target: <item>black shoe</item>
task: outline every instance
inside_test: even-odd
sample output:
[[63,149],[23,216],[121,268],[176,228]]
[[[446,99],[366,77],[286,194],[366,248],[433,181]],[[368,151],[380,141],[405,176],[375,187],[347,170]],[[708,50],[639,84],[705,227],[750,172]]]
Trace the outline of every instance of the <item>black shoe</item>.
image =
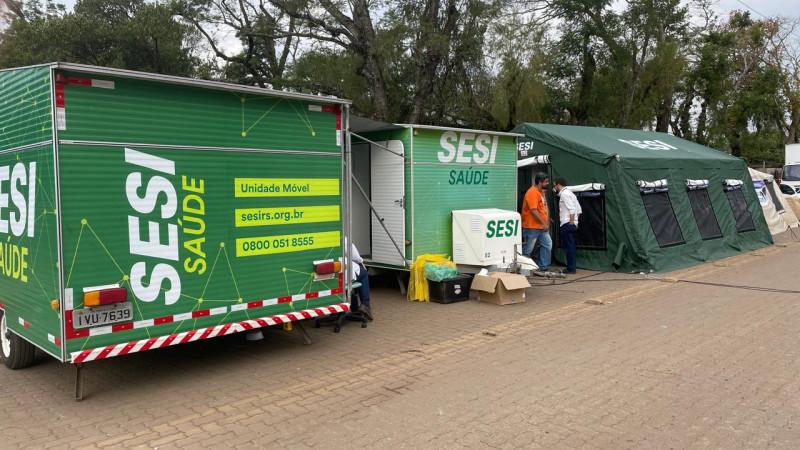
[[372,315],[370,307],[365,305],[360,305],[359,310],[359,312],[363,314],[369,321],[373,321],[373,315]]

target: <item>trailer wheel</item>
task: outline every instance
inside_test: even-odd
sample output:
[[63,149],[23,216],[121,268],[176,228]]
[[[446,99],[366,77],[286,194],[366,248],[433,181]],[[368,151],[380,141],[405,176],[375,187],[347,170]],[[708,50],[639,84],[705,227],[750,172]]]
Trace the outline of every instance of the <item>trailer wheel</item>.
[[0,355],[8,368],[16,370],[26,368],[32,365],[35,357],[35,347],[27,341],[23,339],[8,329],[5,314],[0,311]]

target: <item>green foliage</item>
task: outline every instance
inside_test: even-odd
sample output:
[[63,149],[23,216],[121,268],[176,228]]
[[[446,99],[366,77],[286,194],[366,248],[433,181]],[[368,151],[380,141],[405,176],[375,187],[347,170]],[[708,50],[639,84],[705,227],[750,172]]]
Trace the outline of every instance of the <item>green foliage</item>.
[[48,4],[32,3],[25,7],[23,16],[14,20],[0,42],[0,67],[4,68],[37,64],[56,61],[81,63],[177,75],[191,75],[199,62],[192,55],[192,47],[195,43],[194,30],[176,21],[171,8],[167,5],[139,0],[78,0],[73,12],[65,13],[63,8]]
[[[0,68],[60,60],[200,77],[351,98],[356,113],[384,120],[507,130],[522,121],[558,123],[664,131],[741,156],[753,162],[780,163],[783,143],[800,139],[800,48],[790,46],[800,23],[756,18],[741,10],[721,19],[711,12],[709,0],[678,0],[563,0],[533,1],[487,0],[263,0],[172,0],[171,4],[142,0],[80,0],[72,13],[49,0],[28,1],[0,43]],[[196,55],[204,53],[213,59],[202,62]]]

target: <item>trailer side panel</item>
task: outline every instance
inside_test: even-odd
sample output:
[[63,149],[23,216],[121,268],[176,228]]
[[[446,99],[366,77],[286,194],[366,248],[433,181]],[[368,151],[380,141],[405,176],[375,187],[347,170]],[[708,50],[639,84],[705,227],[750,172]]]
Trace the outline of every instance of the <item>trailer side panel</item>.
[[44,66],[24,69],[0,72],[0,305],[7,315],[7,324],[13,331],[54,357],[61,359],[61,333],[59,312],[56,211],[54,186],[50,70]]
[[489,132],[482,134],[469,131],[415,129],[413,140],[413,166],[411,170],[409,194],[414,193],[409,214],[413,214],[413,258],[425,253],[437,253],[452,255],[452,224],[451,211],[465,209],[497,208],[512,211],[516,211],[516,148],[514,138],[506,135],[496,135]]
[[[70,354],[98,348],[91,358],[112,356],[224,334],[233,323],[341,304],[343,300],[341,279],[336,276],[320,280],[314,278],[314,261],[339,259],[342,255],[341,148],[337,143],[340,114],[337,106],[255,96],[243,97],[226,92],[109,77],[82,82],[80,74],[70,74],[66,82],[66,128],[59,131],[65,270],[67,346]],[[124,286],[133,305],[131,320],[99,327],[80,327],[74,316],[84,307],[83,294],[100,286]],[[124,342],[131,345],[107,348]]]

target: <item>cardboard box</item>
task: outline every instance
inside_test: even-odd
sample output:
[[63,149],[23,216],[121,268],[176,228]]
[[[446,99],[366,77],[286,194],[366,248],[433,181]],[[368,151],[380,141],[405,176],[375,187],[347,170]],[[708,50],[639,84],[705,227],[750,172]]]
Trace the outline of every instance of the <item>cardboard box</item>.
[[526,298],[525,289],[531,286],[526,277],[515,274],[500,272],[491,272],[486,275],[475,275],[470,289],[478,292],[478,300],[501,305],[515,304],[525,302]]

